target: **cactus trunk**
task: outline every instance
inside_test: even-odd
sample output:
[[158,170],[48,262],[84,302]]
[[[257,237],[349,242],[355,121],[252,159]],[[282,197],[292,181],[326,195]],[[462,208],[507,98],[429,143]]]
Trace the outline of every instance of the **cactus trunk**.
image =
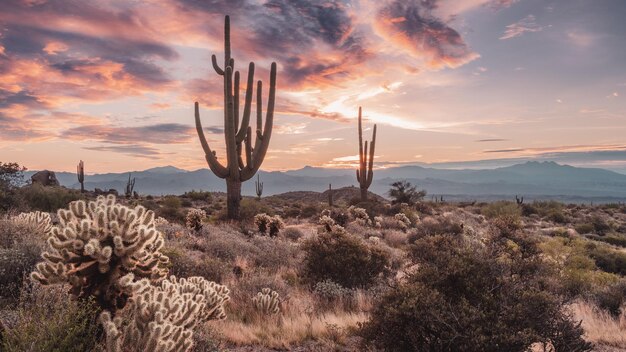
[[230,33],[230,18],[225,16],[225,42],[224,69],[219,66],[216,55],[211,56],[213,67],[218,75],[223,76],[224,90],[224,131],[226,147],[226,165],[219,162],[217,156],[206,140],[201,122],[198,102],[195,103],[195,119],[196,129],[209,167],[216,176],[226,179],[227,189],[228,217],[232,219],[239,219],[239,208],[241,196],[241,183],[251,179],[259,169],[267,152],[272,131],[275,99],[276,77],[277,63],[271,63],[269,92],[265,120],[263,124],[262,97],[262,82],[258,80],[256,91],[256,128],[253,133],[250,121],[254,84],[254,63],[249,64],[243,109],[240,109],[240,73],[234,69],[235,61],[231,56]]
[[242,182],[234,180],[226,179],[227,189],[227,214],[229,219],[239,219],[240,217],[241,188]]
[[363,143],[362,130],[362,110],[359,106],[358,119],[358,128],[359,150],[359,167],[356,171],[357,179],[359,183],[361,191],[361,201],[367,201],[368,191],[373,179],[373,164],[375,152],[375,147],[377,126],[374,124],[373,131],[372,140],[369,144],[369,154],[368,151],[368,142]]

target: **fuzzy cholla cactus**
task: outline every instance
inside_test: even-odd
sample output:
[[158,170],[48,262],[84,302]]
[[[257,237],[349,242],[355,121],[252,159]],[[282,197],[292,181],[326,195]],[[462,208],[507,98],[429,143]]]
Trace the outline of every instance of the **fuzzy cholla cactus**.
[[85,202],[81,200],[70,203],[69,209],[58,210],[59,225],[53,227],[47,241],[50,249],[42,254],[44,261],[38,264],[31,277],[42,284],[69,283],[72,287],[70,292],[74,295],[80,297],[94,296],[99,306],[113,311],[124,306],[128,297],[117,284],[120,278],[130,273],[139,278],[145,278],[157,283],[167,275],[167,271],[161,268],[168,264],[169,259],[160,252],[164,242],[162,234],[154,228],[154,213],[141,206],[132,209],[116,203],[116,198],[110,195],[106,197],[100,195],[96,201]]
[[157,217],[154,222],[156,226],[161,226],[170,224],[168,223],[170,222],[166,219],[162,217]]
[[255,215],[254,219],[254,223],[257,227],[260,233],[264,234],[266,233],[270,223],[272,219],[273,218],[265,213],[263,213]]
[[409,218],[403,213],[398,213],[396,214],[395,214],[394,218],[397,222],[399,227],[404,231],[405,231],[411,226],[411,222]]
[[280,216],[276,215],[277,216],[272,217],[269,223],[269,236],[272,237],[276,237],[279,233],[285,226],[284,222]]
[[269,288],[263,288],[261,292],[258,292],[256,296],[253,299],[253,303],[256,309],[263,314],[269,315],[272,314],[276,314],[280,312],[279,302],[280,304],[279,294]]
[[330,216],[324,215],[322,216],[321,216],[318,222],[320,226],[318,229],[318,233],[343,233],[345,232],[345,228],[340,225],[336,224],[335,220],[333,220]]
[[192,209],[187,213],[186,218],[186,227],[192,230],[197,231],[201,230],[203,226],[202,222],[205,217],[207,216],[205,211],[200,209]]
[[129,274],[120,280],[119,284],[132,297],[124,310],[114,319],[107,310],[101,314],[100,319],[106,334],[106,348],[108,352],[136,351],[177,352],[190,351],[193,346],[193,329],[201,323],[211,320],[220,320],[225,318],[224,304],[229,300],[229,291],[227,287],[207,280],[201,277],[194,277],[178,279],[174,276],[164,280],[159,285],[153,286],[146,278],[133,283],[134,276]]
[[379,228],[381,228],[382,227],[383,217],[379,216],[375,216],[374,219],[374,227]]
[[52,228],[52,221],[51,217],[49,213],[38,211],[33,212],[22,213],[12,218],[12,222],[23,224],[30,227],[35,228],[38,232],[42,234],[47,235],[51,232]]
[[356,207],[351,205],[348,209],[348,211],[358,224],[364,226],[371,226],[372,224],[370,218],[365,209]]

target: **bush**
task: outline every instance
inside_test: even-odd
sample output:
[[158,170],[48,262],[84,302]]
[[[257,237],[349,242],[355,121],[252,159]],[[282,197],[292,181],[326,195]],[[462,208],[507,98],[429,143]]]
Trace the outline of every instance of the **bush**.
[[[256,214],[262,213],[266,213],[273,216],[274,212],[273,209],[262,201],[259,201],[255,199],[248,198],[244,198],[241,202],[240,209],[240,216],[241,220],[252,220]],[[226,213],[225,213],[219,218],[225,218]]]
[[391,184],[391,188],[388,193],[391,198],[393,198],[392,203],[397,204],[405,203],[409,205],[413,205],[424,198],[426,195],[426,191],[422,190],[421,191],[417,191],[416,187],[409,182],[405,181],[397,181]]
[[20,191],[21,195],[29,209],[50,212],[55,212],[59,209],[67,207],[70,202],[84,198],[79,191],[67,189],[63,187],[48,187],[38,184],[34,184],[21,188]]
[[305,252],[304,275],[312,283],[328,279],[345,287],[350,288],[369,286],[381,275],[386,273],[390,264],[389,254],[375,246],[370,246],[361,239],[344,231],[321,232],[318,236],[305,241],[303,248]]
[[303,232],[299,229],[295,227],[287,227],[282,232],[284,237],[293,241],[297,241],[298,240],[304,236]]
[[0,340],[0,350],[8,352],[20,352],[24,351],[39,352],[74,352],[92,351],[98,339],[99,324],[95,321],[98,312],[94,303],[90,301],[79,301],[71,299],[63,286],[45,287],[36,284],[24,289],[17,311],[17,319],[14,325],[9,325]]
[[604,246],[589,246],[589,256],[594,260],[596,265],[602,270],[606,272],[611,273],[622,275],[626,275],[626,253],[611,249]]
[[591,222],[593,226],[596,233],[600,235],[604,235],[611,231],[611,227],[602,217],[596,215],[596,216],[592,217]]
[[211,202],[212,200],[212,196],[211,192],[205,191],[199,191],[191,190],[193,191],[186,192],[180,197],[187,198],[188,198],[194,201],[200,201]]
[[575,226],[575,230],[580,234],[589,234],[594,232],[594,228],[593,224],[588,223],[584,223]]
[[626,303],[626,280],[622,280],[614,284],[608,286],[596,292],[593,297],[597,305],[601,308],[607,311],[615,317],[619,317],[621,313],[623,305]]
[[521,216],[521,211],[520,207],[515,204],[511,202],[505,201],[497,201],[489,204],[482,208],[481,213],[488,218],[493,219],[501,217],[505,217],[518,218]]
[[361,335],[376,346],[386,351],[447,351],[452,349],[456,351],[526,351],[534,342],[551,342],[557,351],[588,351],[592,347],[582,339],[583,329],[563,313],[563,302],[547,290],[551,282],[548,269],[533,252],[532,245],[523,241],[499,240],[486,246],[467,243],[458,237],[448,236],[434,236],[424,238],[416,242],[412,252],[419,266],[417,271],[404,282],[386,294],[372,312],[370,321],[362,326]]

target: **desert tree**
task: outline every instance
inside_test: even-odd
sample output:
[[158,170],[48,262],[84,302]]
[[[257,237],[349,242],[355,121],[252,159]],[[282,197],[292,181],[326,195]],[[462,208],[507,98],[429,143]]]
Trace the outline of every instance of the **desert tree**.
[[426,196],[426,191],[422,190],[418,191],[410,182],[403,180],[401,181],[396,181],[391,184],[391,188],[388,192],[389,196],[393,198],[392,203],[397,204],[405,203],[410,205],[414,205],[414,204],[422,199]]

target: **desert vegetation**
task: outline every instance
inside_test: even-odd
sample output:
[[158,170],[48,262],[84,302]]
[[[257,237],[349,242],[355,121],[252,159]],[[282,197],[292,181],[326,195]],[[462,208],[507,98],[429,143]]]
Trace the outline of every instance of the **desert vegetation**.
[[227,194],[191,190],[181,195],[141,196],[134,190],[135,180],[129,173],[123,198],[110,192],[84,190],[84,163],[80,161],[76,170],[81,191],[60,187],[52,172],[33,176],[30,184],[22,185],[23,168],[14,163],[0,163],[0,345],[2,351],[256,351],[279,350],[318,351],[577,351],[622,349],[626,347],[626,210],[625,204],[580,205],[546,201],[525,202],[522,196],[512,201],[453,203],[440,196],[426,202],[426,192],[406,181],[392,182],[386,199],[367,191],[373,180],[377,126],[373,127],[371,143],[363,142],[361,107],[358,112],[359,163],[356,180],[360,187],[331,188],[317,199],[288,194],[262,197],[263,184],[257,175],[256,197],[242,197],[241,184],[254,176],[265,159],[272,131],[276,88],[276,63],[271,63],[268,105],[263,125],[261,80],[257,82],[257,122],[254,134],[250,125],[255,65],[250,62],[243,108],[240,116],[240,75],[231,56],[230,21],[226,16],[223,68],[212,55],[213,68],[224,80],[224,130],[227,164],[222,164],[205,139],[197,101],[195,105],[195,124],[209,169],[227,182]]

